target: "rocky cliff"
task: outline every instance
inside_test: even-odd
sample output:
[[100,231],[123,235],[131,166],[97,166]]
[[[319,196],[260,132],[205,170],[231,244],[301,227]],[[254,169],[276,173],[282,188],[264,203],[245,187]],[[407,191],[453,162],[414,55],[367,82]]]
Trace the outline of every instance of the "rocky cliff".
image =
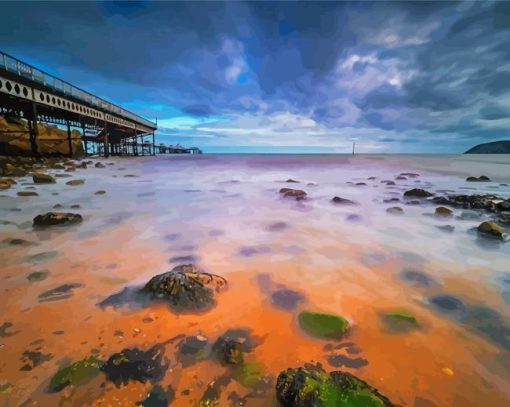
[[[0,155],[31,155],[31,147],[27,121],[18,117],[6,116],[0,116]],[[69,150],[67,135],[67,131],[59,128],[55,125],[39,124],[38,127],[39,136],[38,141],[38,150],[43,155],[69,155]],[[73,157],[81,157],[84,153],[80,132],[76,130],[72,130],[72,145]],[[27,133],[3,133],[6,131],[18,131]]]
[[464,154],[510,154],[510,140],[504,140],[500,141],[479,144],[466,151]]

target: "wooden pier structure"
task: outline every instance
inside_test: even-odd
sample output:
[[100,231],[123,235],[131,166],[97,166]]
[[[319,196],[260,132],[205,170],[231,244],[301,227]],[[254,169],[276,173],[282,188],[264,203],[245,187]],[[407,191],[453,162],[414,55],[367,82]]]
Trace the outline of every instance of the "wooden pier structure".
[[73,142],[72,129],[79,129],[82,134],[80,138],[83,142],[85,155],[98,154],[106,156],[113,155],[156,155],[154,133],[157,128],[157,124],[83,90],[0,51],[0,115],[11,115],[25,119],[28,123],[28,132],[16,131],[11,133],[29,133],[32,156],[40,156],[39,147],[38,123],[51,123],[67,128],[67,136],[69,156],[73,156]]

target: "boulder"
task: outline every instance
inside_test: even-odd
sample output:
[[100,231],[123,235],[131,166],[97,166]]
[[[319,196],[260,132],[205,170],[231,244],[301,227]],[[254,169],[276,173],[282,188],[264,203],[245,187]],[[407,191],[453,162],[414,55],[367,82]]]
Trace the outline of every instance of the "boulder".
[[44,226],[65,225],[74,224],[82,222],[83,218],[80,214],[69,213],[57,212],[48,212],[48,213],[37,215],[33,220],[33,226]]
[[336,196],[331,199],[331,202],[335,204],[350,205],[356,205],[356,202],[353,201],[348,199]]
[[34,191],[18,191],[17,194],[17,196],[24,197],[34,196],[38,196],[38,193]]
[[509,238],[504,228],[492,221],[485,221],[480,224],[477,229],[479,234],[496,238],[505,241]]
[[169,366],[169,361],[164,355],[165,347],[158,344],[146,351],[135,348],[131,349],[125,349],[118,353],[113,354],[100,368],[103,373],[105,373],[107,379],[119,387],[123,384],[125,385],[131,380],[135,380],[142,383],[149,381],[155,383],[163,378]]
[[214,293],[227,286],[227,282],[224,278],[217,275],[206,273],[202,271],[192,264],[180,265],[168,272],[153,277],[143,288],[141,292],[155,299],[163,300],[169,303],[171,307],[178,311],[203,310],[210,308],[215,305]]
[[440,205],[447,205],[455,207],[460,207],[466,209],[483,209],[492,212],[497,212],[510,211],[510,199],[508,199],[489,194],[482,195],[450,195],[446,197],[438,197],[433,199],[433,202]]
[[404,194],[405,197],[418,198],[427,198],[433,196],[434,194],[428,191],[418,188],[413,188],[413,189],[406,191]]
[[0,190],[2,190],[9,189],[13,184],[12,180],[4,178],[0,179]]
[[74,186],[83,185],[85,182],[85,180],[81,179],[73,179],[75,180],[71,180],[67,182],[66,181],[66,185]]
[[387,208],[386,211],[387,212],[391,214],[393,214],[400,215],[404,213],[403,209],[399,207],[389,207],[391,208]]
[[438,216],[442,216],[446,217],[451,216],[453,215],[453,211],[450,209],[442,206],[435,208],[435,215]]
[[278,375],[276,387],[276,397],[280,407],[327,407],[331,406],[344,407],[394,407],[389,399],[384,396],[376,389],[364,381],[349,373],[340,371],[326,372],[320,364],[305,364],[304,367],[286,369]]
[[300,200],[304,199],[307,195],[305,191],[296,189],[288,188],[281,188],[279,192],[285,197],[295,198],[296,200]]
[[51,175],[43,173],[35,173],[32,175],[33,181],[33,182],[37,184],[48,183],[56,183],[56,180]]
[[94,168],[105,168],[104,164],[103,164],[100,162],[96,162],[94,166],[96,167]]
[[481,175],[483,176],[476,177],[472,176],[467,177],[466,180],[468,182],[489,182],[491,181],[489,177],[485,176]]

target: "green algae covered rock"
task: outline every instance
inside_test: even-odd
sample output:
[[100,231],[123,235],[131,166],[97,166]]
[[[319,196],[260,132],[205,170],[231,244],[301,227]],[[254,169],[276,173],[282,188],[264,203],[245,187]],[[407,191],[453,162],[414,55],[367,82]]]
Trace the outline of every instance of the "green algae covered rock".
[[234,379],[246,387],[252,387],[254,386],[263,379],[265,372],[265,368],[263,364],[255,362],[244,362],[234,367],[232,374]]
[[387,312],[383,314],[385,318],[392,319],[407,322],[413,324],[417,324],[417,321],[415,317],[410,313],[406,311],[393,311],[391,312]]
[[505,241],[509,238],[504,228],[492,221],[485,221],[480,224],[477,229],[479,234],[499,239]]
[[349,373],[339,371],[327,372],[319,365],[307,364],[303,367],[287,369],[279,374],[276,385],[277,399],[280,407],[391,407],[395,406],[389,400],[366,382]]
[[299,314],[298,318],[299,326],[307,333],[313,336],[321,338],[326,338],[339,339],[345,334],[349,327],[348,321],[344,317],[329,314],[325,314],[307,311],[304,311]]
[[58,371],[52,378],[50,382],[49,391],[56,392],[60,391],[69,385],[79,385],[87,383],[99,374],[104,362],[92,356],[76,362]]

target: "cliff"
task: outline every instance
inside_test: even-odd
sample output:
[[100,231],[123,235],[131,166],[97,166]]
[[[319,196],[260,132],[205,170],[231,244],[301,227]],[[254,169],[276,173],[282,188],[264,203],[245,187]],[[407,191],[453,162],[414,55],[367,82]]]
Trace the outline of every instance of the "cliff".
[[[31,147],[29,133],[2,133],[5,131],[28,131],[28,124],[26,120],[16,117],[0,116],[0,155],[17,155],[24,156],[31,155]],[[38,143],[38,149],[40,154],[44,155],[67,156],[69,151],[67,136],[67,130],[63,130],[54,125],[38,124],[38,130],[39,134]],[[72,143],[73,157],[80,157],[84,155],[83,146],[81,140],[81,133],[76,130],[72,130]]]

